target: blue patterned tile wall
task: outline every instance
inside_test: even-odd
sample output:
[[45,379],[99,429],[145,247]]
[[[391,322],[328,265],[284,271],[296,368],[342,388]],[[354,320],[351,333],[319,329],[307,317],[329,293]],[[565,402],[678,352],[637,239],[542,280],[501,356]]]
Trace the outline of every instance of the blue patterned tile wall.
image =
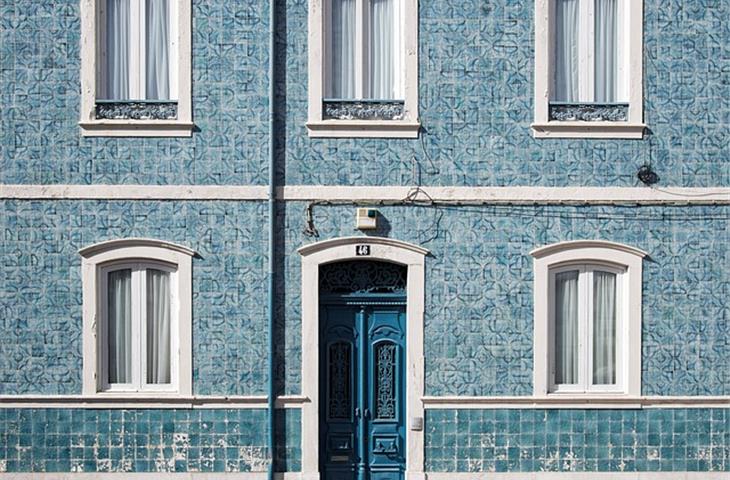
[[[426,394],[431,395],[532,395],[533,279],[531,250],[539,246],[573,239],[601,239],[623,243],[648,251],[649,257],[644,263],[643,288],[642,388],[645,395],[730,395],[730,327],[726,300],[730,292],[730,243],[728,239],[729,207],[469,207],[439,208],[406,206],[402,207],[380,207],[382,229],[378,234],[421,245],[432,251],[426,262],[426,307],[425,324]],[[296,393],[299,387],[300,275],[301,264],[296,249],[313,240],[303,235],[305,204],[288,204],[286,219],[286,273],[287,291],[286,314],[286,352],[287,372],[287,392]],[[322,239],[359,234],[352,227],[354,208],[317,206],[314,210],[314,221]]]
[[[239,409],[235,410],[122,410],[60,409],[1,409],[0,414],[0,472],[210,472],[267,471],[268,462],[266,410]],[[300,464],[299,417],[287,413],[286,430],[277,433],[282,445],[280,463],[294,472]]]
[[[645,120],[651,131],[644,141],[533,140],[531,136],[533,75],[533,2],[464,0],[457,8],[448,0],[419,2],[420,110],[424,131],[420,140],[311,140],[306,136],[307,86],[307,1],[278,0],[280,14],[278,59],[282,77],[278,86],[278,117],[285,127],[281,131],[280,172],[289,184],[414,184],[415,163],[419,163],[423,182],[429,185],[634,185],[637,166],[652,160],[665,185],[702,186],[730,185],[730,141],[730,79],[727,67],[730,41],[730,4],[726,1],[645,0]],[[17,0],[0,4],[0,183],[263,184],[266,178],[268,86],[268,2],[261,0],[193,0],[193,117],[198,128],[192,139],[91,139],[79,137],[79,2],[75,0],[30,1]]]
[[1,201],[0,232],[0,319],[3,333],[0,337],[0,394],[66,394],[81,393],[81,285],[79,248],[105,240],[128,237],[149,237],[173,241],[194,249],[198,254],[193,263],[193,324],[194,386],[197,394],[265,394],[268,367],[265,361],[267,344],[265,303],[259,300],[265,296],[265,231],[266,211],[263,203],[229,202],[88,202],[59,201],[43,202]]
[[[535,247],[563,240],[597,238],[629,244],[647,251],[651,257],[644,262],[643,355],[643,393],[649,395],[730,395],[730,353],[727,302],[730,286],[727,232],[730,207],[483,207],[437,208],[411,207],[381,207],[383,234],[432,249],[427,262],[426,323],[426,388],[428,395],[530,395],[532,391],[532,260],[528,252]],[[197,394],[261,394],[266,392],[267,365],[259,360],[266,357],[265,268],[265,207],[264,203],[202,202],[2,201],[0,221],[0,292],[3,334],[0,338],[0,391],[4,394],[33,393],[81,393],[81,293],[78,248],[106,239],[133,236],[160,238],[188,245],[201,254],[194,262],[194,385]],[[293,203],[281,212],[279,284],[276,364],[284,393],[299,394],[301,370],[300,333],[300,258],[295,249],[313,240],[302,235],[304,203]],[[315,223],[323,238],[352,235],[352,207],[315,207]]]
[[576,472],[711,471],[730,471],[730,409],[650,409],[646,410],[428,410],[426,419],[425,460],[426,472],[526,472],[541,471]]

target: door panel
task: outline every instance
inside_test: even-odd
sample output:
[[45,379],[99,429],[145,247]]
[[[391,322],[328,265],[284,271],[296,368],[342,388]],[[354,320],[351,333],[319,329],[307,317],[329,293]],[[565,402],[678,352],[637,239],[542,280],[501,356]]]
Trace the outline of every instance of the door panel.
[[320,444],[322,455],[320,466],[324,480],[402,480],[405,461],[405,305],[379,305],[369,300],[368,305],[321,305],[321,379]]

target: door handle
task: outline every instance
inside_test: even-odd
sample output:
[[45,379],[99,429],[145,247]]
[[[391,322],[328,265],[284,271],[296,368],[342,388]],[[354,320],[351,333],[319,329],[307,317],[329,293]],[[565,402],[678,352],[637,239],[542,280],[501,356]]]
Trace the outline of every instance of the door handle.
[[355,418],[360,418],[361,416],[361,412],[360,408],[356,407],[355,410]]
[[370,410],[366,408],[367,409],[364,409],[363,417],[367,419],[370,418]]

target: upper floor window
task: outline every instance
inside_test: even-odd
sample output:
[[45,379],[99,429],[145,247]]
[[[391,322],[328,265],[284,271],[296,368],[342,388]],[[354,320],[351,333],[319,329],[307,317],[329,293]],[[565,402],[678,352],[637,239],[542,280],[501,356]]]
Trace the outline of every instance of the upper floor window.
[[193,252],[183,247],[165,242],[145,239],[126,239],[100,243],[83,249],[82,275],[84,296],[84,358],[84,393],[134,393],[143,395],[156,393],[191,394],[191,260]]
[[534,379],[535,395],[558,394],[620,394],[640,396],[641,348],[641,289],[642,259],[645,253],[631,247],[604,241],[577,241],[560,243],[535,250],[531,253],[535,258],[535,288]]
[[643,25],[642,2],[638,0],[536,0],[535,121],[533,128],[536,137],[596,137],[641,138],[643,134],[642,114],[642,33]]
[[319,137],[416,137],[418,132],[417,95],[417,19],[408,17],[405,12],[417,12],[417,0],[327,0],[310,3],[310,36],[309,135]]
[[190,92],[190,0],[95,0],[82,3],[82,116],[80,124],[84,135],[93,136],[189,136],[192,130]]

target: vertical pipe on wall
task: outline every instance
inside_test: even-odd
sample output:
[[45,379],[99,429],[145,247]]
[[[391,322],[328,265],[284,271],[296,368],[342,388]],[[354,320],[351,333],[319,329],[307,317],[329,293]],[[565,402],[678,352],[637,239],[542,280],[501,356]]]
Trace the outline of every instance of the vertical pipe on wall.
[[275,216],[276,212],[275,195],[275,141],[274,137],[275,125],[275,56],[276,0],[270,0],[269,20],[270,24],[269,41],[269,152],[268,191],[268,270],[267,274],[268,286],[268,346],[269,364],[268,387],[268,444],[270,459],[268,474],[268,480],[274,480],[275,427],[275,409],[274,352],[275,346],[274,342],[275,296],[275,280],[274,276],[275,264]]

